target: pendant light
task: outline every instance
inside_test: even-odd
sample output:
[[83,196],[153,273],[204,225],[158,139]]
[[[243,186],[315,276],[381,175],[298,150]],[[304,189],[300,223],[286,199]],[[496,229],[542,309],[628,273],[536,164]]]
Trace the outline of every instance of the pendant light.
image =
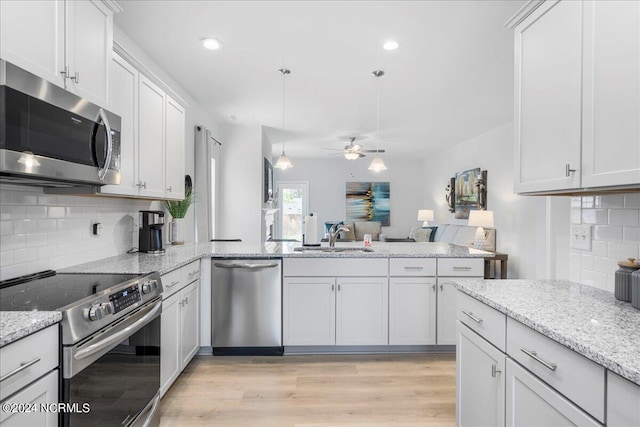
[[292,72],[288,69],[284,68],[278,70],[281,74],[283,78],[282,83],[283,92],[282,101],[282,139],[283,137],[282,146],[282,153],[274,166],[276,168],[284,170],[294,167],[288,158],[285,153],[284,133],[285,127],[285,82],[286,76]]
[[377,84],[376,115],[376,156],[372,161],[368,169],[376,172],[387,170],[387,168],[379,153],[379,78],[386,74],[381,70],[376,70],[371,73],[377,78],[376,86]]

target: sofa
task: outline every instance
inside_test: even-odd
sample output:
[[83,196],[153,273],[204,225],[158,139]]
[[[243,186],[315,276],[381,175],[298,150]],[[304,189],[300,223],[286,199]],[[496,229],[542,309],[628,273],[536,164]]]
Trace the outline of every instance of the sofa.
[[[407,237],[387,237],[382,232],[381,222],[371,221],[369,222],[342,222],[340,223],[351,230],[348,232],[342,232],[338,241],[350,242],[351,241],[362,241],[364,234],[371,234],[374,241],[397,242],[417,242],[421,241],[450,243],[463,246],[473,247],[477,227],[457,224],[444,224],[427,227],[412,227]],[[485,237],[487,242],[484,250],[496,252],[496,230],[493,228],[485,228]],[[325,223],[326,230],[335,222]]]

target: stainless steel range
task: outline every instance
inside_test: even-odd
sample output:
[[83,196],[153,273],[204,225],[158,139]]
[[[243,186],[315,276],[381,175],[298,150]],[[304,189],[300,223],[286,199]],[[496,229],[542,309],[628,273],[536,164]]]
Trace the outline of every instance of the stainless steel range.
[[62,355],[61,400],[70,403],[89,404],[90,410],[86,413],[62,413],[60,423],[64,426],[153,426],[159,424],[159,417],[156,410],[160,399],[160,325],[162,284],[158,273],[143,275],[113,274],[57,274],[51,270],[37,274],[0,282],[0,311],[61,311],[63,316],[60,326]]

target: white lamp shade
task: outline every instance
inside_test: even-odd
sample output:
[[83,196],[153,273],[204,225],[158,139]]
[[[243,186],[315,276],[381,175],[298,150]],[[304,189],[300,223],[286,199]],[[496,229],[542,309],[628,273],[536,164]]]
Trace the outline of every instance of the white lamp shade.
[[469,213],[468,224],[470,226],[481,227],[494,228],[494,220],[493,211],[479,210],[471,210]]
[[283,150],[282,154],[279,158],[274,166],[275,168],[285,170],[294,166],[292,164],[286,155]]
[[379,154],[376,154],[376,156],[372,161],[368,169],[373,171],[376,172],[387,170],[387,168]]
[[422,221],[433,221],[434,219],[434,214],[433,210],[424,210],[422,209],[418,211],[418,215],[417,220]]

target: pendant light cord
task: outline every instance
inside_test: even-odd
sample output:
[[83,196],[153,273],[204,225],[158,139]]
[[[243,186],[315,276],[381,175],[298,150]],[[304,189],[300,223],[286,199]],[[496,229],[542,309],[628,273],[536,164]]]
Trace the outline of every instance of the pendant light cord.
[[376,107],[377,111],[376,118],[376,155],[379,155],[379,102],[380,98],[379,89],[379,81],[380,75],[376,75],[376,82],[377,90],[376,88],[377,96],[377,102]]
[[282,76],[282,110],[282,142],[283,146],[282,151],[282,155],[285,155],[285,139],[284,135],[285,125],[285,100],[286,102],[285,93],[285,83],[286,75],[290,74],[290,69],[282,68],[278,70]]

